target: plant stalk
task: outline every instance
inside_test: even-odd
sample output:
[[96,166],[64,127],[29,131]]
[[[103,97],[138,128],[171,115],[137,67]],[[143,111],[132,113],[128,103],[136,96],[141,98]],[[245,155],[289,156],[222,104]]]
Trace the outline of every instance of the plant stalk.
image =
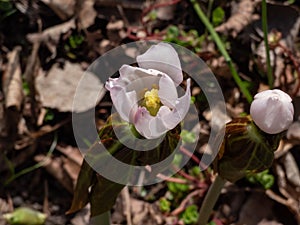
[[248,90],[239,76],[236,70],[231,58],[228,53],[222,41],[212,25],[204,13],[199,5],[196,0],[190,0],[191,4],[192,2],[193,7],[200,19],[206,27],[209,32],[211,35],[219,50],[225,59],[229,67],[232,74],[233,78],[241,91],[249,103],[251,103],[253,99],[252,96]]
[[264,42],[266,54],[267,72],[268,84],[270,89],[274,88],[273,87],[273,81],[274,81],[270,58],[270,50],[268,40],[268,30],[267,13],[267,7],[266,0],[262,0],[262,26],[264,37]]
[[199,212],[199,215],[197,224],[200,225],[205,225],[207,224],[212,211],[215,204],[217,200],[226,181],[226,180],[221,177],[218,175],[217,175],[214,182],[211,185],[205,197]]
[[88,224],[93,225],[111,225],[111,221],[110,216],[111,218],[110,211],[107,211],[102,214],[91,218],[90,223]]

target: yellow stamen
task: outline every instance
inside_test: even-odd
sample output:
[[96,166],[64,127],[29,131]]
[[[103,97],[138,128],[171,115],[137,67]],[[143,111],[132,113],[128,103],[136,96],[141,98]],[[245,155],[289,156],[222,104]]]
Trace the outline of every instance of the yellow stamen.
[[148,110],[151,115],[154,116],[156,115],[161,105],[161,103],[160,99],[158,95],[158,89],[154,88],[149,91],[146,91],[144,95],[144,105]]

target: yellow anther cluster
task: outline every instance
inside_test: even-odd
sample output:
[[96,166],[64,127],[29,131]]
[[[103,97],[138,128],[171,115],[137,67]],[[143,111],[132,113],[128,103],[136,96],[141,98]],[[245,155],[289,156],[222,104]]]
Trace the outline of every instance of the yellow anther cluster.
[[158,89],[157,89],[154,88],[149,91],[146,91],[144,95],[144,104],[145,106],[148,110],[152,116],[155,116],[157,113],[161,105],[161,103],[160,99],[158,95]]

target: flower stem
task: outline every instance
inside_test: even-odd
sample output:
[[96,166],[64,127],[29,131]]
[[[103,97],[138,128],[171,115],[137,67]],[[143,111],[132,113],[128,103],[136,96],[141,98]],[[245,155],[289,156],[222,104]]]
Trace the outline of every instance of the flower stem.
[[93,225],[109,225],[111,224],[110,217],[110,211],[107,211],[102,214],[91,218],[90,223],[88,224]]
[[214,182],[211,185],[205,197],[200,210],[198,220],[198,225],[205,225],[207,224],[212,211],[215,204],[217,200],[226,181],[226,180],[221,177],[218,175],[217,175]]
[[266,55],[267,68],[267,72],[268,84],[271,90],[273,87],[273,76],[271,64],[270,60],[270,56],[268,38],[268,31],[267,14],[267,7],[266,0],[262,0],[262,27],[264,36],[264,40]]
[[232,74],[233,78],[243,94],[249,103],[253,102],[252,101],[252,96],[248,90],[239,76],[235,68],[231,58],[228,53],[221,39],[208,19],[203,12],[196,0],[190,0],[197,14],[211,35],[217,46],[219,50],[225,59],[229,67]]

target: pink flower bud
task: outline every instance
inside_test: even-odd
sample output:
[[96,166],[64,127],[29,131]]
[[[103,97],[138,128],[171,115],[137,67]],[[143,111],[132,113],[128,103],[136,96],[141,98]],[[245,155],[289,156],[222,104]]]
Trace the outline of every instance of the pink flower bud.
[[292,100],[289,95],[282,91],[277,89],[272,90],[267,90],[259,93],[254,96],[254,100],[251,105],[250,109],[250,113],[253,120],[258,127],[263,131],[270,134],[276,134],[281,132],[287,129],[291,124],[293,120],[294,110]]

